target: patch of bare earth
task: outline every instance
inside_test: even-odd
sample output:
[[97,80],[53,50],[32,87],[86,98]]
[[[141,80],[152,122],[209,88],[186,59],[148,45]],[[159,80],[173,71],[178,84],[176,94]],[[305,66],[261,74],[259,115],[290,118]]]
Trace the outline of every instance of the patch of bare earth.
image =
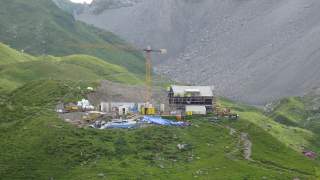
[[252,142],[250,141],[248,133],[243,133],[243,131],[240,135],[240,139],[242,143],[243,147],[243,153],[244,157],[246,160],[250,160],[251,162],[252,158],[251,160],[252,148]]
[[[100,85],[95,92],[91,93],[88,95],[88,99],[91,103],[95,104],[99,104],[101,102],[138,102],[144,102],[145,100],[146,89],[144,85],[129,85],[111,82],[112,81],[103,80]],[[165,88],[159,87],[153,87],[152,98],[151,103],[156,104],[163,104],[167,105],[168,104],[167,95]]]

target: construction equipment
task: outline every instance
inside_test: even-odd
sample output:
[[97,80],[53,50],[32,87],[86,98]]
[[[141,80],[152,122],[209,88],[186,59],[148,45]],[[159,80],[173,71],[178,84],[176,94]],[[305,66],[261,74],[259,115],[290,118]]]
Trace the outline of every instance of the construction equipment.
[[[152,53],[167,54],[167,50],[165,49],[152,49],[151,46],[146,47],[148,48],[143,49],[139,49],[131,46],[123,45],[119,45],[101,44],[103,45],[95,44],[81,44],[79,45],[69,45],[72,46],[76,46],[81,48],[90,49],[103,49],[115,51],[117,50],[132,51],[142,51],[146,53],[145,57],[146,59],[145,67],[146,69],[146,75],[145,80],[146,78],[146,82],[145,105],[145,112],[153,112],[155,111],[154,107],[149,107],[148,105],[150,101],[151,103],[152,91],[152,56],[151,58]],[[151,108],[150,110],[148,109]]]
[[156,110],[154,106],[152,104],[146,103],[141,107],[141,112],[139,112],[143,115],[154,115],[156,114]]
[[235,120],[239,119],[239,115],[235,113],[232,112],[230,108],[222,107],[222,105],[218,103],[218,98],[216,95],[215,98],[213,102],[214,112],[216,117],[219,118],[227,118],[231,120]]
[[154,107],[149,107],[147,108],[142,108],[141,110],[141,114],[144,115],[155,115],[156,113],[156,111]]
[[192,116],[193,114],[193,112],[191,111],[186,111],[186,115],[188,116]]
[[162,49],[156,50],[157,49],[152,49],[151,46],[149,46],[145,49],[142,50],[146,53],[146,86],[145,103],[145,107],[142,113],[142,114],[149,115],[155,115],[156,111],[154,107],[151,105],[149,105],[149,102],[151,102],[152,92],[152,59],[151,54],[153,53],[166,54],[167,52],[167,50],[166,49]]
[[66,107],[64,108],[66,112],[76,112],[80,111],[79,107],[75,105],[66,105],[68,106],[64,106]]
[[239,117],[239,115],[230,111],[232,110],[229,108],[216,108],[216,116],[219,117],[223,118],[227,118],[231,120],[237,120]]
[[148,103],[151,101],[152,93],[152,65],[151,54],[153,53],[166,54],[167,52],[167,50],[166,49],[162,49],[156,50],[157,49],[152,49],[151,46],[149,46],[145,49],[142,50],[146,53],[146,87],[145,102]]

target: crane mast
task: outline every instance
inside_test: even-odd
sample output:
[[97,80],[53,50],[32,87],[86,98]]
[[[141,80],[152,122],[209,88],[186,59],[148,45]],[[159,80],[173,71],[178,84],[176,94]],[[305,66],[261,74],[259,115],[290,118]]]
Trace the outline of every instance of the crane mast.
[[151,46],[149,46],[145,49],[142,50],[146,53],[146,87],[145,102],[148,103],[151,101],[152,93],[152,59],[151,54],[153,53],[166,54],[167,52],[167,50],[166,49],[162,49],[156,50],[157,49],[152,49]]
[[145,76],[146,81],[145,84],[146,84],[145,103],[147,104],[151,102],[152,94],[152,53],[165,54],[167,54],[167,50],[165,49],[152,49],[151,46],[146,47],[148,48],[142,49],[137,49],[132,47],[132,48],[124,46],[118,46],[114,47],[109,45],[89,44],[82,44],[78,45],[69,45],[88,49],[99,49],[114,50],[112,51],[119,49],[117,50],[134,51],[143,51],[147,54],[145,55],[146,61],[145,65],[146,71],[146,78]]
[[146,87],[145,102],[150,102],[152,95],[152,65],[151,56],[151,52],[146,52]]

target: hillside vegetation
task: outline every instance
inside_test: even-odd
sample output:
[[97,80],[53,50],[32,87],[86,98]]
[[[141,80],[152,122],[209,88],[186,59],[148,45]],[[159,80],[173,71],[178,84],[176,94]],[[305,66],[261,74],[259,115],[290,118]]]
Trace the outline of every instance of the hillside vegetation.
[[[286,98],[282,100],[275,104],[274,104],[273,108],[271,112],[267,113],[268,116],[272,118],[276,121],[289,126],[294,127],[303,128],[308,130],[314,134],[314,137],[312,143],[312,149],[320,153],[320,140],[319,142],[320,134],[320,113],[318,97],[314,96],[307,95],[303,97],[296,97]],[[314,101],[317,100],[318,102]]]
[[[268,108],[264,111],[241,104],[224,100],[222,104],[235,110],[240,116],[263,129],[279,141],[298,152],[305,150],[309,151],[310,150],[320,154],[320,127],[319,96],[312,94],[301,97],[293,97],[285,98],[268,106]],[[317,161],[320,160],[318,156]]]
[[22,62],[34,60],[35,58],[27,54],[20,52],[15,51],[17,50],[12,49],[8,46],[4,44],[0,43],[0,65],[9,64],[11,63]]
[[[84,89],[88,86],[95,86],[95,83],[71,81],[42,80],[31,82],[21,87],[2,99],[0,107],[0,145],[0,176],[5,179],[154,179],[249,179],[286,179],[290,180],[297,177],[303,180],[316,179],[316,172],[318,165],[315,161],[309,160],[279,141],[262,128],[253,123],[254,117],[243,115],[239,121],[232,122],[224,120],[219,123],[213,123],[204,117],[194,117],[189,119],[194,124],[190,127],[183,128],[173,127],[149,127],[141,129],[125,130],[108,130],[80,129],[62,121],[53,110],[56,102],[66,102],[78,99],[86,95]],[[242,153],[242,146],[239,139],[239,132],[248,132],[253,145],[252,161],[244,160]],[[187,149],[179,150],[176,144],[188,144]],[[236,132],[232,134],[228,127],[234,128]],[[248,109],[248,107],[237,105],[239,108]]]
[[[319,109],[314,103],[315,97],[291,98],[285,99],[274,105],[267,111],[221,98],[218,103],[224,107],[228,107],[240,115],[239,120],[231,120],[224,118],[216,119],[213,115],[201,116],[190,116],[186,119],[193,125],[186,127],[147,126],[135,129],[114,129],[102,130],[76,127],[60,118],[55,109],[57,104],[75,102],[89,96],[88,86],[97,89],[103,79],[122,83],[121,88],[125,89],[125,84],[142,85],[141,77],[144,72],[143,58],[141,53],[133,50],[127,43],[113,34],[76,21],[70,13],[74,7],[70,4],[59,4],[66,7],[65,12],[50,0],[2,0],[0,8],[0,167],[0,179],[47,179],[51,180],[124,179],[216,179],[247,180],[251,179],[290,180],[297,178],[301,180],[316,180],[320,178],[320,158],[308,159],[301,152],[303,148],[320,153]],[[165,86],[168,81],[157,75],[155,86]],[[125,1],[133,6],[138,1]],[[68,3],[64,0],[56,0],[56,3]],[[193,1],[181,1],[195,4]]]
[[0,92],[9,92],[24,84],[34,80],[47,79],[61,80],[90,81],[109,80],[129,84],[138,84],[142,82],[137,76],[131,73],[126,69],[117,65],[111,64],[98,58],[86,55],[73,55],[62,57],[45,56],[35,57],[22,53],[16,51],[0,43],[0,51],[2,52],[0,60]]
[[22,50],[33,55],[47,55],[62,56],[76,54],[86,54],[95,56],[114,64],[120,65],[137,74],[144,74],[144,69],[143,56],[141,52],[126,49],[133,49],[127,43],[118,37],[111,33],[91,26],[81,22],[76,21],[71,14],[61,9],[51,0],[2,0],[0,8],[0,41],[18,50]]
[[[266,114],[263,110],[256,108],[251,107],[240,103],[236,103],[225,100],[223,102],[223,106],[233,109],[242,117],[254,124],[258,126],[266,131],[271,135],[286,145],[296,150],[296,151],[300,151],[303,146],[307,147],[311,146],[310,142],[316,141],[316,134],[309,130],[302,128],[303,127],[290,126],[284,125],[286,124],[279,123],[272,117]],[[290,113],[287,115],[290,116]]]

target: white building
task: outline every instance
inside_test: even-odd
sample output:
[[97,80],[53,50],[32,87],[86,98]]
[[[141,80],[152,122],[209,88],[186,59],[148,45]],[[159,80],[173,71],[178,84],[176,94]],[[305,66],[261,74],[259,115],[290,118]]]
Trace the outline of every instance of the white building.
[[[121,115],[122,115],[124,111],[126,115],[128,113],[131,112],[136,111],[140,111],[142,106],[145,104],[143,103],[125,102],[101,102],[100,105],[100,110],[103,112],[110,112],[108,113],[115,111],[117,109]],[[121,114],[120,112],[121,110]]]
[[197,115],[206,115],[207,111],[205,106],[189,105],[187,105],[186,108],[186,110],[184,111],[188,112],[192,112],[192,114]]

